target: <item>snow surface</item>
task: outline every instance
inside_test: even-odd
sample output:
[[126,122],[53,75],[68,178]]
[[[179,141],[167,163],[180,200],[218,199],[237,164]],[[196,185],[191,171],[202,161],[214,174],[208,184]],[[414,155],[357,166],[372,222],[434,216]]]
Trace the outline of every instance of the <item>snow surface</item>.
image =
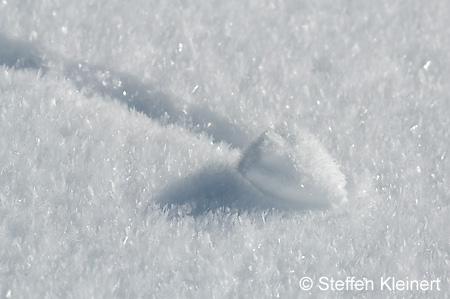
[[259,190],[267,196],[269,202],[278,208],[284,207],[288,209],[335,206],[347,202],[347,193],[345,189],[346,179],[333,159],[314,136],[295,126],[295,122],[287,121],[271,127],[250,144],[241,157],[238,167],[239,172]]
[[[224,1],[198,2],[194,1],[24,1],[2,0],[0,4],[0,242],[0,298],[306,298],[402,297],[450,298],[449,136],[450,86],[450,4],[444,1]],[[316,282],[322,276],[344,279],[351,276],[377,281],[384,275],[400,279],[441,279],[441,291],[323,291],[315,287],[308,291],[300,290],[299,280],[306,275]],[[289,199],[304,178],[312,185],[314,202],[335,197],[349,201],[335,208],[321,207],[310,210],[302,204],[279,207],[279,200]],[[287,131],[272,128],[273,124],[289,124]]]

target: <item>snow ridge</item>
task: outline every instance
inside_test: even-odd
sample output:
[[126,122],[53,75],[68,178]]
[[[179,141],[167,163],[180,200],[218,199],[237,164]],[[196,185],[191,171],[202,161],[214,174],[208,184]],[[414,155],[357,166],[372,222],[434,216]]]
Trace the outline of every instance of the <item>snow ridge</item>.
[[[347,193],[345,189],[345,177],[329,153],[314,136],[297,126],[294,120],[271,127],[249,144],[238,164],[237,170],[227,166],[224,170],[217,170],[217,167],[210,167],[194,174],[176,188],[170,187],[170,191],[160,196],[159,201],[164,205],[174,204],[179,205],[190,203],[195,214],[223,207],[260,207],[303,208],[335,206],[347,201]],[[137,77],[100,66],[90,65],[86,62],[71,62],[56,54],[47,54],[45,59],[40,57],[41,51],[29,42],[19,42],[0,35],[0,41],[5,45],[0,52],[0,63],[19,68],[40,68],[44,74],[50,70],[63,72],[65,77],[87,96],[98,94],[116,99],[151,118],[159,121],[161,125],[176,124],[187,128],[194,133],[206,133],[216,142],[224,141],[238,148],[244,148],[249,137],[245,128],[241,128],[217,115],[206,106],[191,105],[182,109],[178,108],[172,96],[156,90],[151,84],[141,82]]]

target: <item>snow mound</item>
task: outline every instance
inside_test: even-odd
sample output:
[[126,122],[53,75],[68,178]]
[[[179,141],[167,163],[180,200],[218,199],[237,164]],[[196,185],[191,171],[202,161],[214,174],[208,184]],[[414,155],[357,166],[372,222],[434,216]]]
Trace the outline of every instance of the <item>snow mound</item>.
[[336,206],[347,201],[346,179],[336,163],[324,146],[314,136],[293,124],[283,123],[281,125],[273,126],[259,136],[245,151],[238,165],[239,172],[255,187],[268,197],[273,202],[274,206],[303,208]]
[[169,214],[175,215],[186,214],[197,216],[212,211],[231,209],[246,210],[265,209],[298,210],[303,209],[326,208],[347,202],[346,180],[345,176],[324,146],[314,136],[292,124],[283,124],[269,128],[251,143],[238,161],[237,169],[231,165],[219,164],[214,164],[204,168],[174,183],[168,184],[156,198],[156,202],[164,209],[170,209]]

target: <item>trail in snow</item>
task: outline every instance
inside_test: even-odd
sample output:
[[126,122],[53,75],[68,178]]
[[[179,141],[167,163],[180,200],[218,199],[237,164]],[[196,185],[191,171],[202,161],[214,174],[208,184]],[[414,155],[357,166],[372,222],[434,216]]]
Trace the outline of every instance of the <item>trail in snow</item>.
[[345,177],[334,160],[318,140],[294,124],[282,123],[263,132],[259,137],[248,144],[249,136],[243,129],[215,114],[206,106],[177,107],[171,96],[157,90],[149,84],[145,84],[132,75],[118,72],[106,67],[91,65],[85,62],[70,62],[55,54],[41,55],[42,51],[34,44],[10,39],[0,34],[0,63],[10,67],[40,69],[44,73],[61,68],[65,77],[72,82],[87,95],[94,94],[102,94],[123,102],[131,109],[135,109],[153,119],[159,120],[162,125],[177,124],[187,128],[194,133],[202,132],[211,136],[215,142],[223,141],[241,149],[246,147],[236,169],[232,167],[211,167],[178,182],[177,186],[168,186],[157,199],[163,207],[175,204],[177,206],[190,205],[191,214],[197,215],[209,210],[226,207],[261,207],[294,208],[298,209],[336,206],[348,200],[345,188]]

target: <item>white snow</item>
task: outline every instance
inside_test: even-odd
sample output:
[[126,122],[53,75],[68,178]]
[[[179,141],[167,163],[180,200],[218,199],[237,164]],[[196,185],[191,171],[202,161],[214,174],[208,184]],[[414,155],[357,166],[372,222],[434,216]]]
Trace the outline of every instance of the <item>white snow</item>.
[[[140,0],[20,1],[4,0],[0,2],[0,241],[0,297],[21,298],[294,298],[313,297],[342,298],[449,297],[450,229],[449,97],[450,83],[450,4],[444,1],[271,1],[144,1]],[[388,275],[400,279],[442,280],[441,290],[414,292],[380,290],[378,281]],[[323,291],[316,286],[322,276],[344,280],[348,277],[374,280],[375,290]],[[316,283],[310,291],[301,290],[299,280],[307,275]]]
[[242,175],[247,179],[258,189],[267,195],[269,200],[273,202],[275,206],[285,206],[289,208],[296,208],[325,207],[331,205],[336,206],[347,201],[347,193],[345,189],[346,180],[336,163],[327,151],[315,137],[297,127],[292,122],[284,122],[262,133],[260,137],[250,145],[239,162],[238,168]]

